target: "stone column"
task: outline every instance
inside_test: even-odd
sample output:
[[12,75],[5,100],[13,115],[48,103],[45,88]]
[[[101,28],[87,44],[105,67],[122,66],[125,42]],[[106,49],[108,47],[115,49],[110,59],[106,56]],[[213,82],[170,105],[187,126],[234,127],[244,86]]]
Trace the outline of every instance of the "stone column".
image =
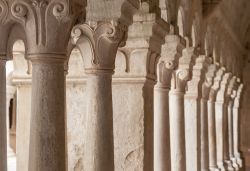
[[236,158],[234,156],[234,145],[233,140],[234,142],[233,137],[233,102],[236,96],[236,91],[234,90],[231,95],[231,97],[228,104],[228,126],[229,138],[228,136],[229,140],[229,153],[230,159],[232,163],[232,164],[236,171],[240,170],[239,169],[239,166],[236,161]]
[[6,63],[6,59],[1,58],[0,61],[0,78],[1,82],[0,87],[0,170],[3,171],[7,171],[7,128],[6,109],[6,69],[5,67]]
[[28,2],[25,0],[21,0],[17,1],[11,1],[8,5],[10,6],[10,10],[14,24],[19,25],[22,29],[25,35],[18,35],[25,39],[27,54],[32,63],[32,86],[30,134],[29,165],[29,171],[66,171],[66,142],[65,99],[65,88],[64,63],[66,62],[68,45],[69,43],[71,30],[78,17],[85,14],[85,1],[80,2],[75,0],[68,1],[64,0],[58,1],[36,1]]
[[240,135],[239,128],[239,110],[241,94],[242,94],[243,84],[240,84],[237,90],[236,96],[234,101],[233,104],[233,136],[234,153],[234,156],[236,161],[235,165],[236,164],[241,168],[243,166],[242,159],[241,155],[239,151],[239,133]]
[[[200,139],[201,131],[201,100],[202,83],[203,83],[205,79],[204,78],[208,63],[208,59],[203,55],[201,55],[195,59],[195,64],[193,67],[192,74],[192,78],[187,84],[187,90],[185,96],[184,104],[185,116],[185,134],[186,146],[185,144],[186,150],[186,170],[189,171],[201,171],[201,143]],[[190,48],[188,51],[184,51],[183,54],[184,54],[196,57],[197,52],[194,48]]]
[[230,79],[228,87],[226,92],[225,99],[225,105],[224,122],[223,120],[224,128],[224,137],[225,141],[224,146],[224,156],[225,162],[227,166],[227,169],[230,170],[234,171],[233,164],[231,159],[233,155],[232,150],[232,138],[231,140],[232,134],[232,124],[231,119],[232,121],[231,114],[232,100],[231,98],[236,81],[236,77],[235,76]]
[[65,79],[64,74],[64,63],[67,56],[62,56],[53,54],[44,56],[40,54],[38,55],[31,55],[29,56],[32,62],[32,84],[31,121],[30,143],[29,164],[29,170],[32,171],[34,170],[39,171],[45,170],[64,171],[66,170],[66,156],[65,149],[66,151],[65,136],[65,112],[64,101],[65,95],[64,83]]
[[[156,166],[155,165],[155,169],[162,169],[161,171],[165,170],[164,166],[169,168],[168,170],[183,170],[185,167],[185,142],[182,142],[181,139],[185,139],[184,134],[184,111],[183,107],[184,103],[184,93],[181,93],[182,95],[180,103],[182,107],[182,117],[183,125],[179,126],[178,119],[179,115],[175,118],[176,107],[179,111],[179,105],[172,100],[177,99],[178,102],[178,97],[175,97],[176,93],[178,96],[178,93],[174,91],[175,87],[173,87],[172,98],[169,96],[171,96],[168,89],[166,85],[175,81],[171,81],[176,77],[169,77],[170,81],[163,75],[168,75],[171,70],[169,70],[163,67],[163,64],[157,66],[162,68],[162,70],[159,70],[164,77],[160,79],[166,86],[161,85],[158,83],[156,92],[155,93],[156,100],[163,110],[165,107],[164,111],[168,111],[163,113],[159,107],[159,110],[155,105],[155,112],[161,111],[160,113],[154,115],[161,116],[165,116],[166,123],[169,118],[169,126],[170,130],[169,134],[170,144],[170,154],[171,162],[168,167],[166,161],[163,161],[167,154],[163,154],[160,150],[160,146],[166,146],[168,142],[166,130],[164,130],[155,124],[154,126],[158,127],[159,131],[156,135],[157,139],[155,139],[155,143],[159,143],[159,147],[157,144],[157,151],[155,151],[155,157],[154,161]],[[167,67],[169,62],[175,66],[177,62],[182,55],[182,51],[184,48],[185,43],[183,38],[178,35],[174,34],[174,27],[170,25],[170,32],[165,38],[165,43],[162,47],[162,55],[161,59],[164,60]],[[164,134],[165,140],[160,140],[160,136],[163,136],[158,134],[159,133],[163,134],[162,130],[166,132]],[[164,98],[164,102],[159,102],[160,97]],[[156,161],[157,157],[156,156],[161,157],[161,161]],[[161,120],[159,116],[155,123]],[[177,136],[176,131],[177,133],[182,132],[182,134]],[[164,128],[168,127],[168,125],[164,125]],[[179,128],[182,130],[175,130]],[[161,147],[165,149],[167,147]],[[161,87],[159,90],[159,85]],[[163,124],[163,121],[160,122]],[[172,72],[175,76],[174,72]],[[171,119],[171,115],[173,115]],[[178,148],[181,147],[181,149]]]
[[210,90],[213,83],[213,79],[215,75],[216,69],[216,65],[212,65],[212,64],[207,67],[207,72],[205,75],[205,80],[201,88],[201,100],[200,109],[201,113],[200,120],[200,126],[201,132],[200,130],[201,154],[201,170],[204,171],[209,171],[209,141],[208,134],[209,130],[208,125],[208,102]]
[[227,115],[226,104],[225,98],[228,84],[231,77],[231,75],[230,73],[226,73],[223,77],[221,83],[220,82],[220,87],[218,93],[216,97],[215,115],[216,127],[216,136],[217,154],[217,164],[219,168],[223,171],[229,169],[229,165],[225,162],[225,145],[226,141],[225,136],[225,115]]
[[[75,43],[80,50],[85,61],[85,69],[87,76],[87,93],[88,102],[86,123],[87,123],[86,129],[85,156],[84,160],[85,164],[85,170],[92,171],[100,171],[105,170],[114,171],[114,149],[113,126],[113,117],[112,94],[112,75],[114,72],[115,59],[118,47],[121,45],[127,30],[126,27],[118,23],[105,21],[107,22],[101,22],[93,23],[89,25],[85,24],[77,26],[73,31],[73,35]],[[85,42],[89,40],[91,42]],[[89,48],[86,48],[86,44]]]
[[215,76],[213,82],[213,84],[209,93],[208,110],[208,132],[209,158],[209,169],[212,171],[218,171],[217,158],[216,138],[216,133],[215,114],[215,106],[216,96],[219,88],[220,82],[224,73],[224,68],[220,68],[217,72],[218,66],[214,64],[209,67],[209,70],[213,70],[216,71],[216,75],[212,75],[211,73],[211,76]]
[[173,70],[174,65],[173,65],[172,61],[168,61],[161,58],[158,63],[157,68],[157,83],[154,88],[154,171],[162,171],[171,170],[170,155],[170,146],[169,129],[170,131],[169,124],[169,94],[171,78]]
[[189,71],[192,59],[192,57],[190,56],[183,55],[179,60],[179,65],[177,70],[175,70],[171,81],[171,89],[169,94],[169,98],[170,130],[170,135],[171,157],[171,170],[180,171],[185,171],[186,169],[186,165],[185,144],[185,127],[184,106],[184,98],[186,83],[189,77]]

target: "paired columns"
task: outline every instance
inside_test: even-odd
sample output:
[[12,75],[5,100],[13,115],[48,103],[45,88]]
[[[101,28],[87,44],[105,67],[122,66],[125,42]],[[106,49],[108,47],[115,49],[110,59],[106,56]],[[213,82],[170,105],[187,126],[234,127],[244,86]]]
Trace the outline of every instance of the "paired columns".
[[7,171],[7,128],[6,111],[6,67],[5,69],[6,62],[6,58],[5,60],[3,56],[0,60],[0,81],[1,79],[0,86],[0,170],[3,171]]

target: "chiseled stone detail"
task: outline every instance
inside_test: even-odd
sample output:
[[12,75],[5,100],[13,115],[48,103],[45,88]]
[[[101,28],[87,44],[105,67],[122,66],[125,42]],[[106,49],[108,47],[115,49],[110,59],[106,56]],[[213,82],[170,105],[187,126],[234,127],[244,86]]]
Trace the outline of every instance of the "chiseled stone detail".
[[[209,58],[204,55],[199,55],[195,60],[195,64],[193,67],[191,80],[187,82],[187,90],[185,96],[185,130],[186,152],[186,171],[193,170],[199,171],[200,170],[204,170],[204,162],[208,162],[208,158],[204,159],[205,148],[204,146],[206,140],[202,139],[205,133],[203,127],[206,128],[207,126],[207,119],[205,118],[207,115],[203,110],[204,105],[201,104],[202,90],[202,85],[205,80],[205,75],[208,66],[210,62]],[[197,50],[195,49],[191,51],[191,55],[196,56]],[[188,154],[194,154],[191,156]],[[208,165],[207,168],[208,170]]]
[[209,94],[208,109],[208,121],[209,147],[209,169],[213,171],[218,171],[219,169],[217,163],[217,157],[216,138],[216,118],[215,103],[217,94],[220,87],[220,83],[225,71],[225,68],[219,68],[218,65],[214,64],[212,65],[210,65],[208,70],[207,77],[212,77],[213,79],[213,83],[210,90]]
[[92,72],[92,70],[101,70],[109,72],[109,71],[113,72],[115,65],[115,60],[117,51],[119,46],[124,46],[126,38],[127,30],[127,26],[119,22],[115,21],[103,21],[98,22],[90,22],[89,24],[85,24],[79,25],[74,28],[72,32],[73,41],[80,50],[84,59],[85,68],[86,72]]
[[231,79],[232,75],[231,73],[225,73],[222,78],[221,82],[220,83],[220,87],[216,97],[216,109],[215,107],[216,114],[216,118],[215,116],[216,122],[216,141],[217,147],[216,145],[217,151],[217,162],[218,166],[222,171],[225,170],[231,170],[233,169],[229,162],[226,162],[226,153],[229,152],[225,150],[225,144],[227,140],[225,136],[225,121],[227,113],[227,104],[225,100],[226,95],[228,86],[229,84],[229,80]]
[[84,15],[84,6],[86,2],[84,1],[80,3],[76,0],[69,1],[67,0],[55,0],[51,1],[45,0],[13,0],[10,5],[11,12],[14,21],[21,24],[26,34],[28,54],[34,54],[41,53],[48,54],[46,53],[61,54],[67,54],[67,47],[70,35],[71,30],[75,21],[81,14]]

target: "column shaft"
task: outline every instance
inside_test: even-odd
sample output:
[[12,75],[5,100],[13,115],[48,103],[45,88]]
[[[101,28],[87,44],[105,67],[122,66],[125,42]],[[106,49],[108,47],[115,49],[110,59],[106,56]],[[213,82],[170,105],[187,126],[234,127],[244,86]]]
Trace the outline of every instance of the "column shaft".
[[171,170],[176,171],[186,171],[185,158],[185,139],[184,110],[184,93],[173,90],[171,90],[169,94],[169,99],[170,129],[170,136],[171,156]]
[[200,118],[201,122],[201,155],[201,170],[204,171],[208,171],[209,169],[209,151],[208,144],[209,146],[208,134],[208,108],[207,99],[202,98],[201,101],[201,114]]
[[232,100],[230,100],[228,106],[228,129],[229,137],[228,135],[229,147],[229,152],[230,160],[232,161],[233,165],[234,168],[237,169],[238,169],[238,166],[235,161],[234,152],[233,136],[233,115],[232,110],[233,110],[232,106],[233,108],[233,104]]
[[228,118],[229,120],[228,113],[229,115],[228,110],[228,103],[229,103],[228,99],[226,99],[226,103],[225,101],[223,108],[224,106],[223,113],[223,132],[224,142],[223,146],[224,150],[223,149],[224,155],[224,160],[226,167],[226,168],[228,171],[232,171],[235,169],[233,169],[229,154],[229,125]]
[[164,171],[171,170],[170,157],[170,148],[169,129],[169,89],[167,88],[163,88],[157,85],[156,85],[154,89],[154,171]]
[[0,101],[0,170],[3,171],[7,171],[7,129],[6,110],[6,67],[5,69],[6,61],[4,60],[0,60],[0,81],[1,79],[0,88],[0,96],[1,94]]
[[209,100],[208,103],[208,134],[209,152],[209,167],[211,171],[213,171],[217,169],[217,157],[216,140],[216,134],[215,117],[215,102],[213,100]]
[[57,60],[52,57],[47,57],[50,59],[42,59],[37,58],[32,61],[33,68],[32,77],[32,102],[31,122],[30,141],[29,164],[29,171],[66,171],[66,157],[65,134],[65,95],[64,80],[65,82],[64,69],[64,60]]
[[185,140],[186,146],[185,144],[186,152],[186,170],[189,171],[200,171],[201,169],[200,165],[201,167],[200,158],[201,160],[200,151],[200,106],[199,101],[200,103],[200,98],[197,98],[196,96],[188,94],[185,94],[184,106],[185,112]]
[[237,107],[233,107],[233,136],[234,152],[234,156],[235,154],[237,164],[241,167],[242,167],[242,161],[239,150],[239,135],[238,137],[239,133],[239,108]]
[[113,131],[113,120],[112,97],[112,72],[105,73],[105,71],[98,71],[95,73],[88,74],[87,85],[87,96],[88,100],[87,105],[87,125],[85,147],[85,169],[89,171],[114,171],[114,154]]
[[224,161],[224,136],[223,132],[224,128],[223,119],[224,106],[223,102],[216,102],[215,107],[215,114],[216,132],[216,138],[217,162],[218,167],[223,171],[225,170]]

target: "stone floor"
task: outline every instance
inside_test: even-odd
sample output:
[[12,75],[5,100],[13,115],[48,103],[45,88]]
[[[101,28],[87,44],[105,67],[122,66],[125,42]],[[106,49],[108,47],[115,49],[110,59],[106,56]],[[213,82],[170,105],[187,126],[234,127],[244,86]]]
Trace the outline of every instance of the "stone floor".
[[8,171],[16,171],[16,156],[14,152],[13,153],[12,149],[8,148]]

